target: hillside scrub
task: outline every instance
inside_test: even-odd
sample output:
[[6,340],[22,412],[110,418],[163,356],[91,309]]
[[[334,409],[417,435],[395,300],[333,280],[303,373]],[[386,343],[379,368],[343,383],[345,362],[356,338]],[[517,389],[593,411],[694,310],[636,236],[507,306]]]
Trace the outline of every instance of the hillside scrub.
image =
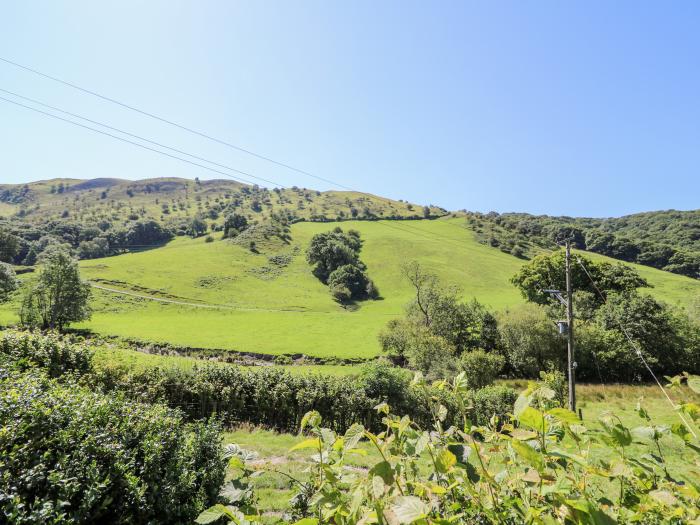
[[[406,307],[406,316],[402,319],[391,319],[378,337],[383,351],[431,378],[453,377],[460,368],[459,360],[461,356],[477,349],[491,351],[496,349],[498,342],[498,331],[496,318],[477,301],[462,302],[457,289],[442,286],[436,275],[428,272],[416,260],[402,266],[402,273],[414,290],[414,298]],[[467,359],[464,363],[471,367]]]
[[567,238],[572,240],[574,247],[629,262],[636,263],[695,278],[700,278],[700,211],[684,211],[670,211],[641,213],[624,217],[603,219],[538,216],[516,213],[500,214],[493,212],[487,214],[467,212],[467,223],[477,234],[482,242],[514,255],[535,254],[540,248],[557,249],[557,243]]

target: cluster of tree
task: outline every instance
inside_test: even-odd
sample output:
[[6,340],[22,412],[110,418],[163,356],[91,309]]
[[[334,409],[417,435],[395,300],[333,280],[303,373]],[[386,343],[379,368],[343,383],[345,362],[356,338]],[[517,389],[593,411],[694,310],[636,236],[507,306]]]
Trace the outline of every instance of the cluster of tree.
[[612,219],[600,219],[536,216],[525,214],[467,213],[468,222],[481,238],[483,242],[518,256],[523,256],[533,252],[533,248],[553,248],[564,240],[571,240],[575,247],[626,261],[633,262],[700,279],[700,211],[687,212],[653,212]]
[[13,221],[0,225],[0,260],[14,264],[31,265],[35,264],[43,252],[52,246],[63,245],[67,247],[77,256],[82,259],[89,259],[118,254],[130,249],[161,245],[174,237],[173,231],[154,220],[143,220],[128,221],[125,226],[116,226],[108,221],[102,221],[95,225],[66,221],[50,221],[45,224],[37,225]]
[[[639,349],[657,374],[672,375],[681,371],[700,372],[700,323],[686,311],[660,302],[642,290],[650,285],[634,271],[625,265],[596,262],[577,255],[577,260],[572,269],[572,282],[574,294],[577,376],[586,381],[633,381],[648,380],[646,370],[635,349]],[[522,267],[512,280],[527,300],[536,305],[503,313],[499,319],[500,346],[507,359],[509,373],[518,376],[530,376],[549,367],[562,367],[564,358],[563,341],[556,333],[553,321],[564,318],[563,306],[543,289],[565,290],[565,258],[562,250],[549,255],[540,255]]]
[[[432,378],[453,377],[460,369],[469,371],[467,378],[472,388],[491,383],[504,366],[503,358],[496,353],[498,338],[497,322],[494,316],[477,301],[461,302],[458,289],[442,286],[435,275],[428,272],[414,261],[402,266],[402,273],[414,290],[414,299],[407,305],[405,318],[391,320],[380,334],[379,339],[382,350],[412,368],[420,371]],[[472,374],[475,368],[481,371],[477,374]]]
[[366,273],[366,266],[359,258],[362,245],[359,232],[350,229],[346,234],[339,226],[335,230],[314,235],[307,251],[307,261],[314,266],[313,271],[314,275],[325,284],[329,285],[329,290],[335,299],[341,302],[379,297],[378,289]]
[[[493,315],[476,301],[462,302],[456,289],[441,286],[437,279],[414,262],[404,266],[403,273],[415,291],[414,300],[409,304],[404,318],[391,320],[378,336],[382,349],[399,361],[432,378],[451,377],[463,370],[467,373],[466,380],[472,388],[487,384],[499,375],[522,378],[534,378],[543,370],[563,370],[566,363],[566,339],[559,334],[555,322],[564,318],[563,306],[544,289],[565,289],[564,252],[556,252],[550,255],[541,255],[522,267],[512,280],[530,304]],[[584,381],[638,381],[647,379],[644,366],[627,336],[632,338],[656,373],[672,375],[681,371],[700,372],[700,319],[689,312],[663,304],[640,290],[649,284],[633,270],[625,265],[591,261],[582,257],[572,270],[574,292],[577,374]]]

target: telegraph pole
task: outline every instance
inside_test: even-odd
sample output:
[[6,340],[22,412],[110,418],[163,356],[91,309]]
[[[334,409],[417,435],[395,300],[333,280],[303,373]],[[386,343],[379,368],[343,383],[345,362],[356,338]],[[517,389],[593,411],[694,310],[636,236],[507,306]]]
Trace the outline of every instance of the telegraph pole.
[[566,244],[566,297],[568,348],[567,356],[568,372],[568,404],[571,411],[576,412],[575,377],[574,346],[574,322],[572,289],[571,266],[571,241],[567,239]]

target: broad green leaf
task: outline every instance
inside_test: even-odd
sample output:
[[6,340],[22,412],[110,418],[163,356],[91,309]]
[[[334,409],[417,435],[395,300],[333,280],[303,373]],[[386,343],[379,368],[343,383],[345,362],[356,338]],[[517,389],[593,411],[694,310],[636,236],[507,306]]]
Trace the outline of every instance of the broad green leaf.
[[379,476],[383,480],[386,485],[391,485],[394,481],[394,473],[393,469],[390,464],[386,461],[382,461],[374,465],[369,471],[369,476]]
[[302,519],[297,521],[292,525],[318,525],[318,519],[314,518],[304,518]]
[[446,449],[442,449],[435,457],[435,465],[437,470],[441,473],[446,473],[457,463],[457,459],[453,453]]
[[400,524],[411,524],[426,517],[429,512],[429,507],[425,502],[414,496],[401,496],[396,498],[394,504],[391,505],[391,509]]
[[289,449],[289,452],[302,449],[313,449],[318,450],[321,444],[320,439],[318,438],[309,438],[295,445]]
[[311,426],[312,428],[320,426],[322,420],[320,415],[317,411],[313,410],[306,413],[303,417],[301,421],[300,428],[302,430],[308,426]]
[[674,507],[678,502],[677,498],[671,493],[667,491],[661,490],[656,490],[649,492],[650,496],[657,501],[669,507]]
[[516,400],[514,407],[514,417],[518,418],[525,408],[528,407],[531,399],[530,396],[524,394],[520,394]]
[[438,416],[439,421],[443,422],[446,419],[448,412],[447,408],[443,405],[440,405],[438,409],[437,418]]
[[523,442],[516,440],[511,440],[511,445],[514,451],[539,471],[544,470],[544,461],[541,454],[530,446]]
[[562,408],[553,408],[547,411],[547,413],[562,422],[572,424],[579,424],[580,420],[576,414],[570,410]]
[[530,428],[540,433],[546,433],[548,429],[548,426],[544,417],[544,414],[538,410],[528,406],[521,413],[518,420],[521,424]]
[[383,496],[385,492],[386,486],[381,476],[376,475],[371,477],[371,483],[372,493],[375,499],[379,499]]
[[230,512],[223,504],[217,504],[204,511],[196,518],[195,522],[202,525],[213,523],[220,519],[223,516],[230,516]]

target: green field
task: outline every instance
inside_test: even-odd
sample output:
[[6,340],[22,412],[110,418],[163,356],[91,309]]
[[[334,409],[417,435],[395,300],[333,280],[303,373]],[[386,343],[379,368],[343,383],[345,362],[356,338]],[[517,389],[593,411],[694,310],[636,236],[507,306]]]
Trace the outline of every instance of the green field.
[[[292,226],[292,243],[266,246],[258,254],[228,241],[205,242],[203,238],[195,239],[180,237],[163,247],[101,259],[80,261],[83,277],[104,287],[138,295],[134,296],[96,289],[93,302],[94,312],[91,321],[75,325],[102,334],[197,348],[217,348],[267,354],[300,354],[328,358],[369,358],[380,353],[376,335],[390,319],[402,315],[405,304],[411,299],[411,290],[398,271],[402,262],[414,259],[439,276],[444,283],[458,285],[467,299],[474,297],[491,308],[500,310],[524,302],[509,280],[522,264],[522,260],[477,242],[460,217],[428,221],[343,222],[340,226],[360,230],[364,244],[361,256],[381,293],[381,300],[361,302],[356,308],[344,308],[333,300],[326,287],[313,276],[303,252],[313,234],[334,228],[335,224],[302,222]],[[685,304],[700,294],[700,281],[641,266],[634,267],[655,286],[650,293],[672,304]],[[2,308],[0,322],[11,323],[17,320],[17,300]],[[277,266],[267,259],[273,255],[288,255],[288,266]],[[187,304],[157,302],[144,296]]]

